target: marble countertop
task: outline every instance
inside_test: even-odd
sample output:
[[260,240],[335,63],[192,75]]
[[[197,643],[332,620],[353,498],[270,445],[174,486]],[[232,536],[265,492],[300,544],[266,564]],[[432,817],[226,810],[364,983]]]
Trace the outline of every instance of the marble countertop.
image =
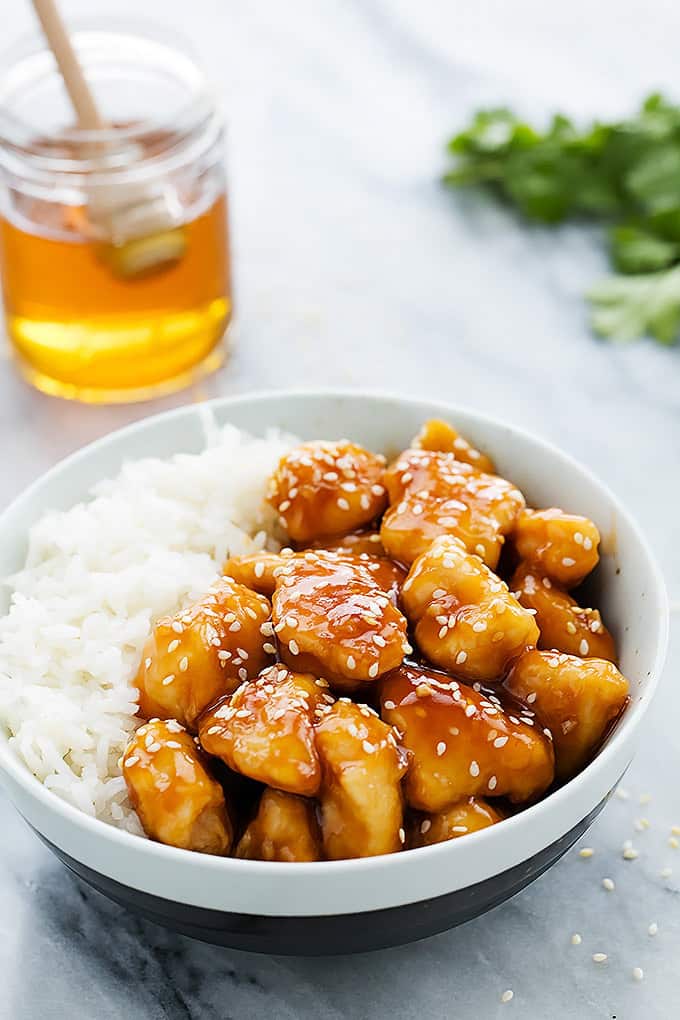
[[[114,428],[184,400],[267,387],[364,384],[462,402],[538,431],[585,462],[609,483],[639,519],[656,551],[676,606],[680,597],[680,545],[676,544],[680,475],[680,353],[643,342],[625,347],[603,345],[589,335],[581,292],[607,266],[599,236],[585,228],[526,229],[509,213],[474,195],[450,195],[438,186],[444,139],[478,105],[508,103],[539,119],[557,107],[579,117],[625,114],[649,89],[661,87],[678,97],[676,40],[680,34],[680,9],[668,2],[543,4],[535,0],[454,5],[434,0],[360,0],[295,3],[148,0],[144,13],[189,35],[218,86],[231,121],[229,158],[238,312],[234,354],[222,372],[195,392],[125,409],[84,407],[41,397],[19,381],[8,362],[0,364],[0,506],[62,455]],[[586,861],[574,850],[532,886],[483,918],[417,945],[365,956],[320,960],[261,958],[201,945],[138,920],[79,883],[50,856],[6,802],[0,799],[0,967],[5,977],[0,1019],[87,1018],[291,1018],[542,1017],[667,1020],[680,1014],[680,851],[669,847],[670,826],[680,823],[680,743],[677,738],[680,619],[674,614],[669,664],[639,754],[625,781],[627,799],[614,798],[585,839],[596,853]],[[63,0],[67,14],[92,10],[85,0]],[[641,856],[624,862],[621,844],[631,837]],[[137,14],[138,2],[117,0],[117,14]],[[29,11],[16,10],[12,28],[29,27]],[[610,958],[598,967],[590,957],[601,950]],[[613,893],[601,887],[605,875],[616,880]],[[499,1002],[506,988],[515,990],[512,1003]],[[642,816],[651,823],[643,833],[633,827]]]

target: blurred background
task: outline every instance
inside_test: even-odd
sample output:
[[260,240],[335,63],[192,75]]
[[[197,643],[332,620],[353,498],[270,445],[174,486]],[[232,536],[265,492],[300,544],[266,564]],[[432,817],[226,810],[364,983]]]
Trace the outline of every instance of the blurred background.
[[[61,456],[114,428],[184,401],[263,388],[332,386],[383,389],[465,404],[534,430],[585,462],[611,486],[642,524],[659,558],[673,601],[680,600],[678,527],[680,426],[680,350],[645,339],[624,346],[594,338],[582,293],[609,268],[601,229],[576,222],[555,229],[530,225],[484,193],[442,187],[446,142],[480,107],[505,105],[540,126],[558,109],[579,121],[626,118],[656,88],[680,103],[677,51],[680,7],[664,0],[548,5],[535,1],[454,3],[432,0],[298,0],[293,4],[223,0],[97,2],[96,13],[158,21],[189,39],[225,108],[235,302],[233,352],[218,374],[171,398],[122,407],[83,406],[44,396],[27,387],[6,359],[0,365],[1,506]],[[528,1017],[671,1018],[677,1011],[679,856],[672,881],[659,880],[660,868],[674,863],[664,835],[680,818],[680,798],[672,778],[680,765],[674,671],[679,659],[677,615],[669,670],[641,755],[630,774],[630,802],[614,801],[591,832],[603,862],[582,862],[574,852],[516,899],[468,926],[415,947],[344,961],[261,960],[190,943],[125,915],[90,892],[81,891],[2,804],[6,909],[0,923],[0,960],[12,986],[0,1016],[199,1017],[399,1017],[508,1016],[518,1008]],[[641,860],[623,864],[619,848],[641,812],[653,821]],[[28,4],[12,3],[11,35],[35,27]],[[91,1],[62,0],[67,19],[95,13]],[[590,941],[579,956],[568,940],[585,927]],[[611,955],[608,967],[597,970],[589,955],[600,948]],[[615,895],[601,891],[605,873],[618,881]],[[515,1001],[499,1005],[502,989],[514,988]],[[630,980],[636,964],[647,972],[642,984]],[[645,933],[655,919],[662,929],[656,941]]]

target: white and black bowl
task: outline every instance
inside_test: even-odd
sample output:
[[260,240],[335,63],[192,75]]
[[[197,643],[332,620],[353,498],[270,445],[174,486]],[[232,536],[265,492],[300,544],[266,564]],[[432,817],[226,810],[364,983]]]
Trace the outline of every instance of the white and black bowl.
[[[350,438],[390,455],[406,445],[427,417],[448,418],[477,446],[493,455],[500,472],[513,479],[533,506],[557,506],[592,517],[603,533],[602,558],[593,580],[595,599],[617,640],[622,670],[631,682],[631,702],[595,758],[582,773],[538,803],[492,827],[446,843],[389,856],[336,862],[285,864],[219,858],[172,848],[135,836],[87,816],[46,789],[11,750],[6,733],[0,733],[0,781],[25,820],[71,870],[112,899],[165,926],[209,942],[256,952],[312,955],[361,951],[413,941],[462,923],[507,899],[548,869],[592,823],[629,764],[663,664],[667,639],[667,606],[663,581],[642,535],[610,491],[578,463],[537,437],[465,408],[396,397],[350,392],[281,392],[217,400],[208,405],[219,423],[230,422],[258,435],[275,425],[305,438]],[[95,482],[115,474],[126,459],[199,451],[205,442],[201,408],[194,405],[150,418],[102,439],[61,462],[20,496],[0,517],[0,575],[6,576],[24,563],[28,527],[48,509],[67,508],[84,497]]]

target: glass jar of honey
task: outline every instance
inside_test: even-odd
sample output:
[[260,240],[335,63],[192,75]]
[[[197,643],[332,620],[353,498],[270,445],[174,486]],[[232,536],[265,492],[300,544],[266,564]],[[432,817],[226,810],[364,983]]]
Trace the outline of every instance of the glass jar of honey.
[[0,263],[8,337],[19,367],[28,380],[46,393],[93,402],[142,400],[184,386],[221,364],[232,309],[223,156],[223,124],[202,72],[186,50],[154,28],[132,29],[100,22],[74,27],[72,39],[106,126],[97,131],[79,131],[53,56],[42,39],[29,40],[4,57],[0,79]]

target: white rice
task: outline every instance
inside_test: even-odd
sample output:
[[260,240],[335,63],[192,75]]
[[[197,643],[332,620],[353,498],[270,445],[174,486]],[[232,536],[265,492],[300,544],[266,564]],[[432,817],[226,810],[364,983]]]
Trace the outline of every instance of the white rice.
[[88,500],[64,512],[49,512],[30,530],[27,561],[20,573],[7,580],[12,598],[8,614],[0,619],[0,722],[9,732],[11,746],[36,777],[57,794],[89,814],[133,832],[142,833],[117,763],[129,736],[136,726],[136,692],[131,683],[153,620],[176,609],[193,594],[206,590],[226,556],[264,547],[275,548],[273,513],[263,501],[267,477],[294,439],[274,433],[257,440],[230,426],[206,429],[208,447],[199,455],[179,454],[168,459],[146,459],[127,463],[116,478],[98,483]]

